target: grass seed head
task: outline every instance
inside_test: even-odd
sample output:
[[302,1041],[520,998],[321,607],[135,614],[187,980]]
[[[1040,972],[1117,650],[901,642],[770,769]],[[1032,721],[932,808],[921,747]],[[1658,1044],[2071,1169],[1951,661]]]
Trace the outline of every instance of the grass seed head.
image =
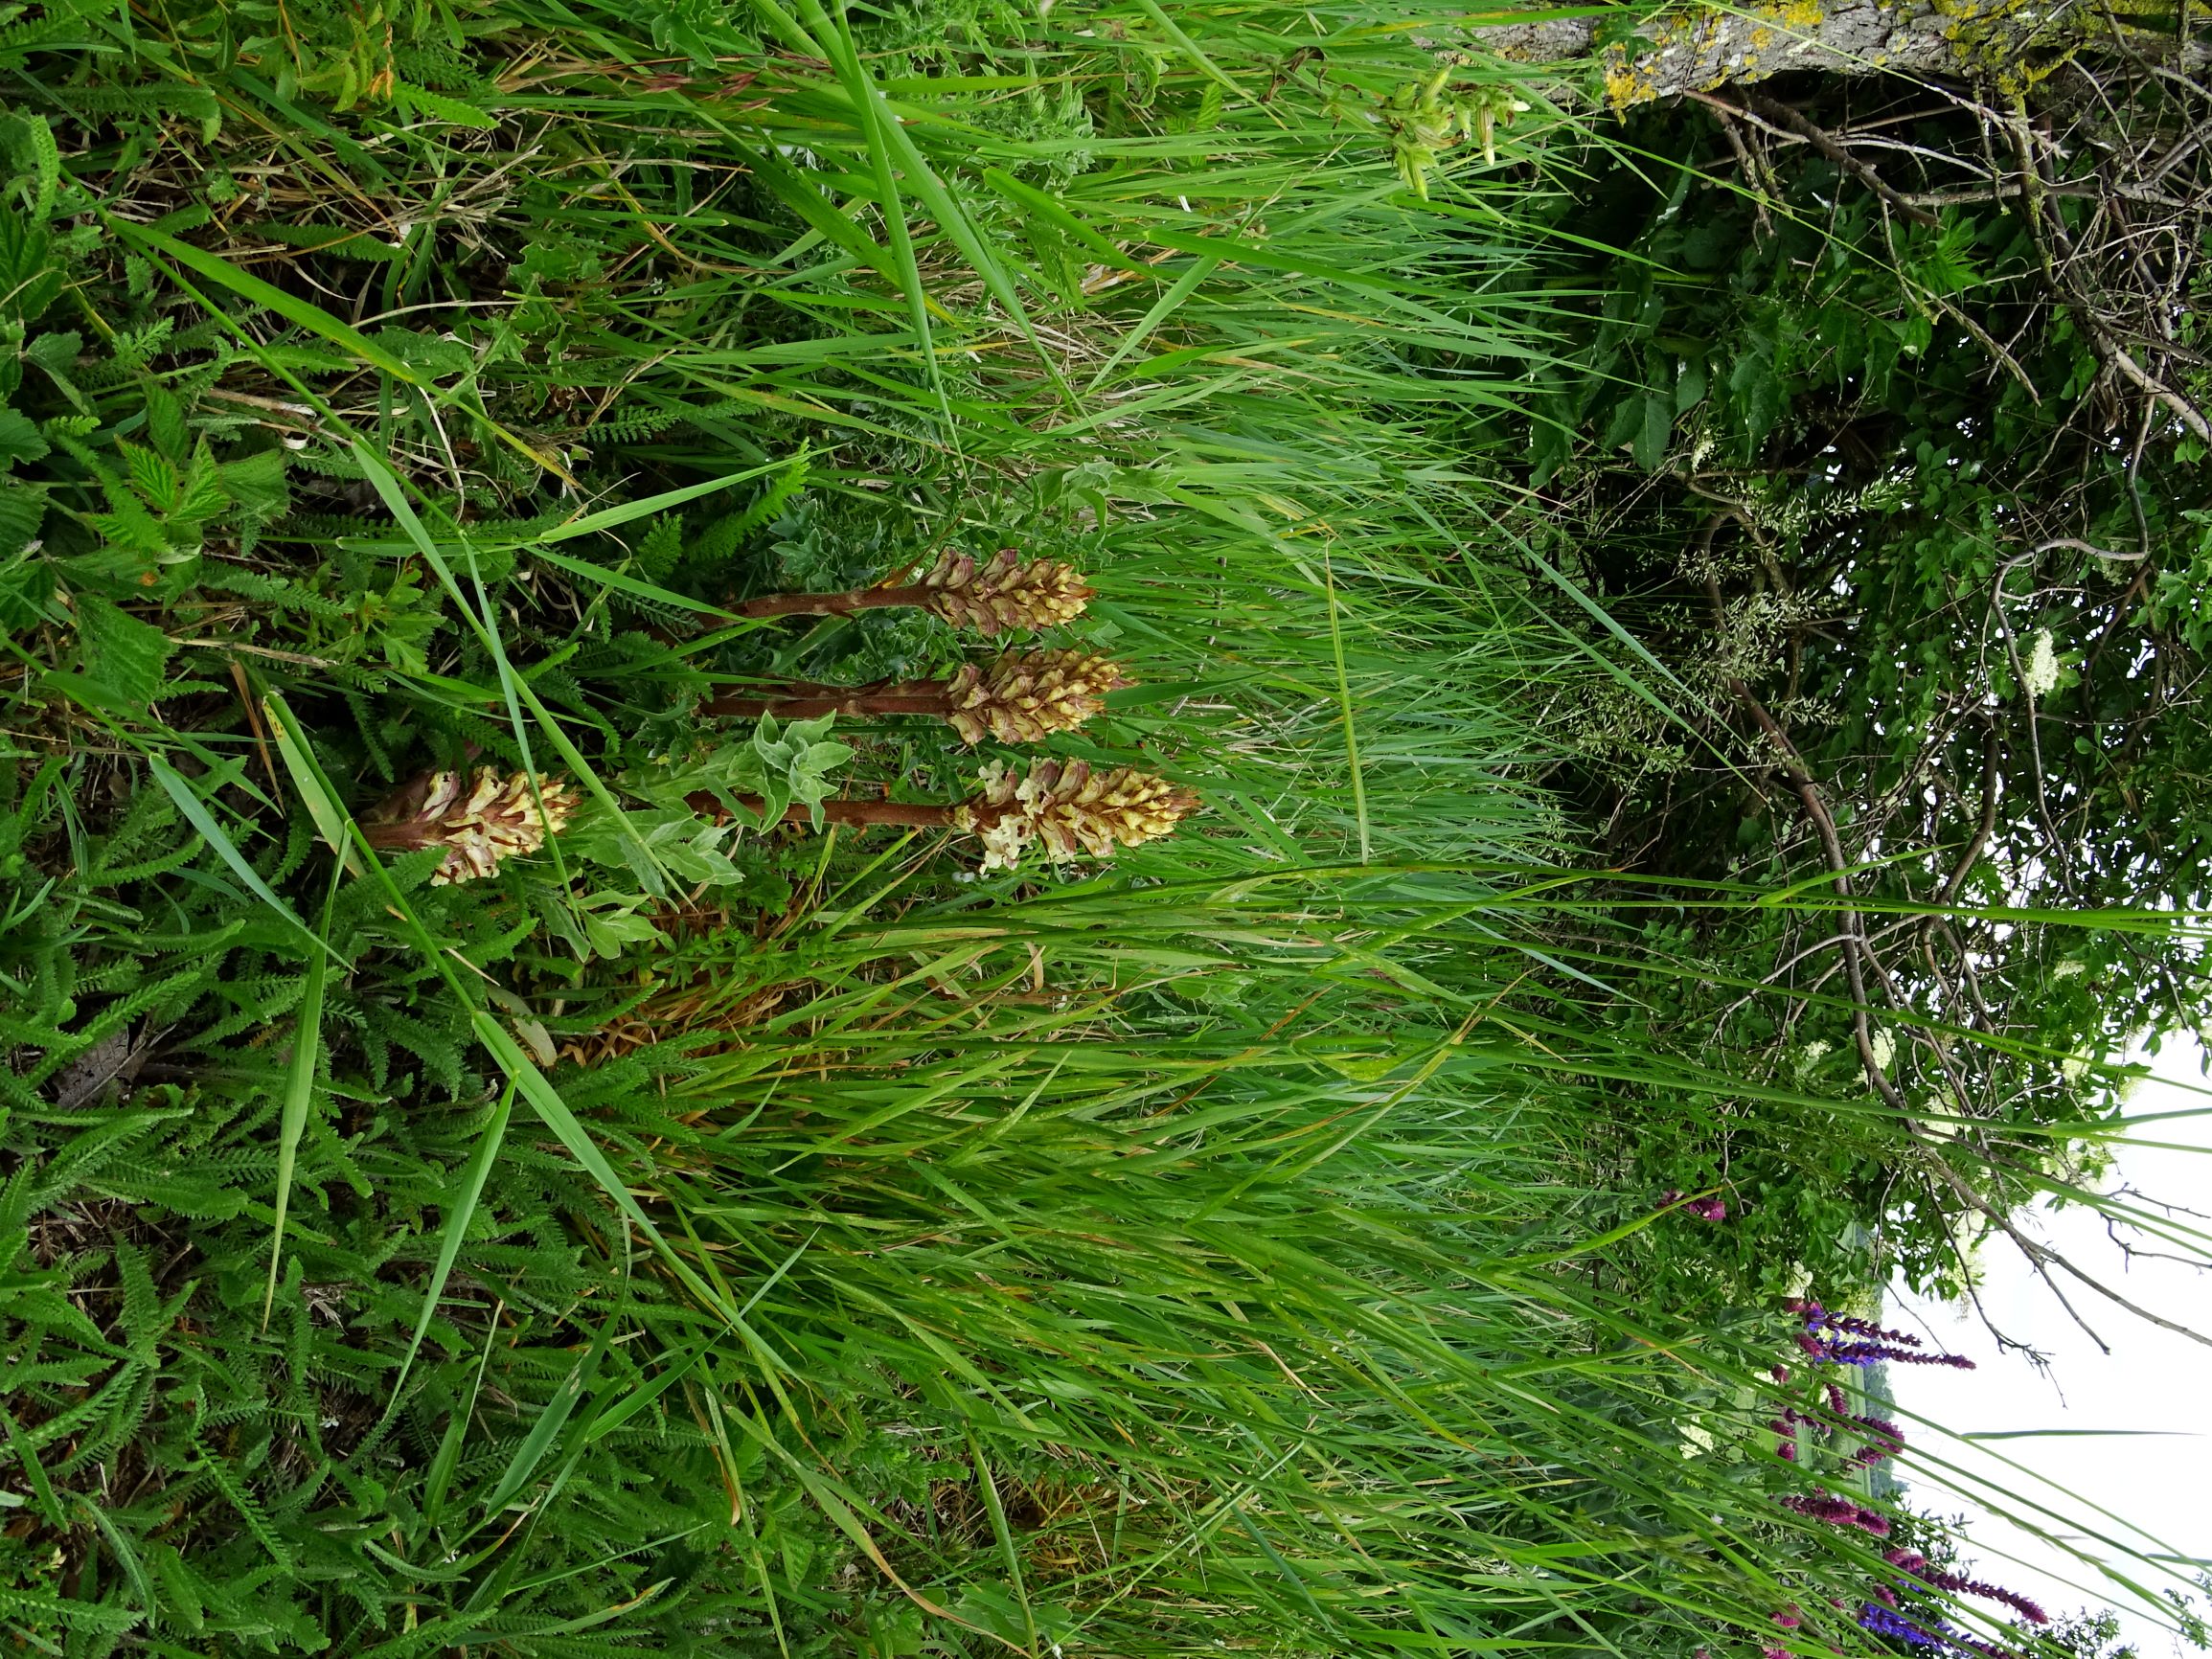
[[1013,549],[1005,549],[983,564],[958,550],[946,550],[920,585],[928,590],[927,607],[953,626],[970,628],[987,636],[1016,629],[1041,629],[1066,623],[1082,613],[1092,592],[1079,572],[1062,561],[1044,559],[1021,562]]
[[491,875],[505,858],[536,852],[549,835],[565,826],[578,802],[571,788],[560,781],[541,781],[535,800],[528,773],[506,775],[485,766],[470,778],[459,771],[436,771],[424,775],[388,798],[367,819],[373,845],[406,852],[443,847],[445,855],[430,880],[441,885]]

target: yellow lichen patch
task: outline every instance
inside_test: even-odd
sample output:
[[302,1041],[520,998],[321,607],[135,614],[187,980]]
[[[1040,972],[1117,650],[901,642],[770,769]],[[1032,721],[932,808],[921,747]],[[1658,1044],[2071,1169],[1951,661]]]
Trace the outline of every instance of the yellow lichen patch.
[[1641,32],[1652,47],[1633,57],[1615,48],[1607,54],[1602,76],[1607,102],[1616,113],[1660,95],[1661,58],[1677,59],[1672,79],[1677,85],[1683,69],[1698,75],[1699,67],[1718,60],[1724,47],[1727,53],[1707,87],[1757,79],[1770,72],[1763,59],[1785,39],[1801,39],[1817,31],[1830,17],[1827,0],[1766,0],[1746,10],[1718,17],[1703,8],[1674,12],[1648,21]]
[[1655,78],[1645,66],[1643,60],[1615,57],[1608,59],[1604,79],[1607,102],[1616,114],[1652,98],[1655,87]]

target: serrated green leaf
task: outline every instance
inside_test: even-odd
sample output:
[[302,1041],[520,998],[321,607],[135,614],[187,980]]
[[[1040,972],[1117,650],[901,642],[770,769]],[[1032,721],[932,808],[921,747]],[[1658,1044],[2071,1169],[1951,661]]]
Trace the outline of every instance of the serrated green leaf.
[[97,595],[80,593],[74,602],[86,678],[108,690],[123,705],[142,711],[160,694],[167,662],[176,647],[162,630],[132,616]]
[[43,333],[23,347],[22,355],[58,378],[74,366],[82,349],[82,335],[76,330]]
[[124,443],[118,445],[132,487],[142,498],[158,511],[171,511],[178,501],[180,481],[175,466],[157,451],[139,444]]
[[1636,464],[1646,471],[1656,471],[1664,460],[1672,425],[1673,413],[1670,398],[1648,394],[1639,399],[1642,420],[1632,441],[1631,453]]
[[13,409],[0,408],[0,466],[11,466],[16,463],[40,460],[50,452],[50,447],[34,423]]
[[194,451],[191,465],[180,483],[174,512],[179,519],[201,521],[219,514],[229,504],[218,468],[207,441],[203,437]]
[[401,81],[395,86],[394,99],[403,105],[445,123],[480,129],[488,129],[497,125],[497,118],[477,106],[429,91],[412,83]]

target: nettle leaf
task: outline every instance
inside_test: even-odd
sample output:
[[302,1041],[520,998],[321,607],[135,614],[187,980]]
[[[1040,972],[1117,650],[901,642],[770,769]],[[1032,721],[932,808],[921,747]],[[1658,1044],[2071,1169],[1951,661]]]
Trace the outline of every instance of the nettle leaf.
[[260,528],[282,516],[290,507],[290,493],[286,479],[286,452],[274,448],[218,465],[218,482],[233,510],[242,552],[251,552]]
[[1746,451],[1755,451],[1774,426],[1781,413],[1785,389],[1767,358],[1753,352],[1739,358],[1729,376],[1730,391],[1734,394],[1747,438]]
[[47,493],[45,487],[28,487],[0,478],[0,555],[11,556],[26,552],[37,537],[46,508]]
[[119,701],[139,709],[150,704],[161,691],[166,664],[175,648],[173,642],[158,628],[132,616],[97,595],[80,594],[75,601],[85,676]]
[[1636,465],[1648,472],[1657,471],[1664,461],[1673,421],[1672,398],[1653,394],[1648,394],[1638,400],[1641,418],[1631,444],[1631,452]]
[[166,456],[183,456],[189,445],[189,435],[183,404],[171,392],[158,384],[148,387],[146,396],[147,431],[156,447]]
[[202,439],[194,451],[190,467],[181,481],[174,511],[177,517],[196,523],[217,515],[230,504],[218,468],[206,440]]
[[0,466],[11,466],[17,462],[39,460],[49,453],[50,447],[33,421],[16,411],[0,407]]
[[77,330],[43,333],[24,346],[23,355],[57,380],[66,380],[67,372],[73,368],[82,350],[82,336]]
[[[41,561],[19,555],[0,562],[0,626],[18,634],[38,626],[45,619],[44,603],[53,592],[53,574]],[[0,489],[0,545],[8,540],[7,511],[14,497],[27,496],[34,501],[39,498],[32,491]]]
[[1704,400],[1707,393],[1707,371],[1702,359],[1692,358],[1684,361],[1675,387],[1675,411],[1678,416]]
[[179,477],[174,466],[156,451],[125,442],[118,446],[125,463],[132,487],[148,504],[161,511],[171,510],[178,500]]

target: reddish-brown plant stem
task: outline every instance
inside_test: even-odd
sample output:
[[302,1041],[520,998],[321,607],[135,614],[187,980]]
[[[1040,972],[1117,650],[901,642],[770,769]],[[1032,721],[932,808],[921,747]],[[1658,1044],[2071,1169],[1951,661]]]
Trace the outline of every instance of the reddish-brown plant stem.
[[[862,801],[836,799],[820,803],[825,822],[859,828],[885,826],[921,829],[952,830],[960,828],[961,806]],[[686,796],[686,804],[701,815],[722,816],[721,805],[711,792],[699,791]],[[801,803],[787,807],[782,820],[787,823],[811,823],[811,810]],[[757,814],[764,810],[765,802],[756,797],[738,797],[739,804]]]
[[930,589],[921,585],[906,585],[825,594],[799,593],[768,595],[739,602],[733,608],[736,614],[749,619],[807,615],[843,616],[867,609],[925,606],[930,599]]
[[787,683],[771,695],[734,693],[709,700],[700,707],[702,716],[751,717],[770,716],[780,719],[807,719],[832,714],[855,716],[907,715],[946,717],[952,710],[946,688],[942,682],[925,680],[902,682],[882,681],[853,688],[809,682]]

